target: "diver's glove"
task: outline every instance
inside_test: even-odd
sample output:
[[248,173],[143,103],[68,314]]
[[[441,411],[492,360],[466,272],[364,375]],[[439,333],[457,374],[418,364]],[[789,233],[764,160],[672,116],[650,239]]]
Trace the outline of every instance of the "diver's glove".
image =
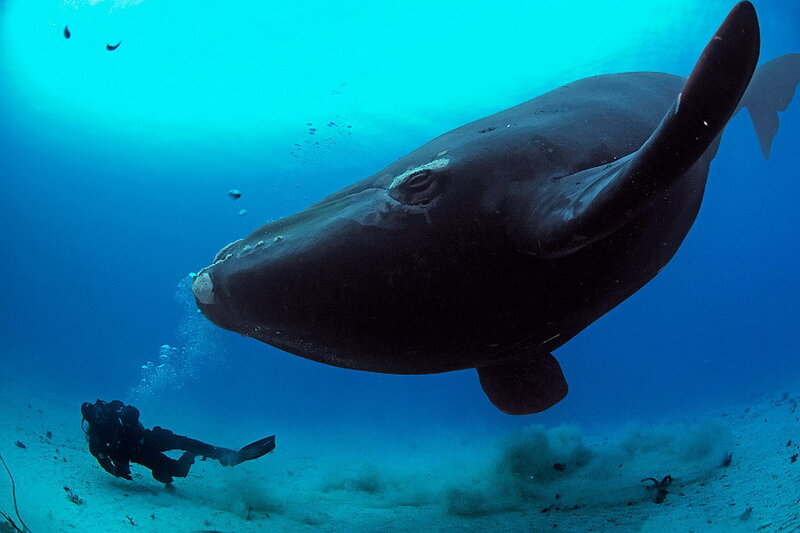
[[113,472],[111,472],[114,476],[123,478],[128,480],[132,480],[130,469],[130,465],[128,464],[115,461],[112,461],[113,465]]

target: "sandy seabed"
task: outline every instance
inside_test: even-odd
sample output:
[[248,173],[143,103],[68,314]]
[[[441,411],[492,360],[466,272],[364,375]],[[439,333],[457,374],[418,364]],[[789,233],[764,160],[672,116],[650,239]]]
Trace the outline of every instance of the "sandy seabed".
[[[691,420],[675,421],[652,427],[629,426],[607,435],[584,435],[578,427],[534,428],[496,439],[447,433],[413,445],[377,435],[326,434],[324,430],[279,431],[276,451],[259,460],[228,469],[211,460],[196,463],[187,479],[177,479],[172,493],[153,480],[145,468],[133,464],[133,482],[115,478],[102,471],[88,451],[79,423],[80,398],[55,398],[0,373],[0,451],[15,477],[19,512],[32,533],[79,532],[249,532],[358,531],[617,532],[685,532],[730,531],[800,532],[800,387],[780,391],[753,404]],[[177,431],[228,447],[253,440],[252,428],[216,427],[197,435],[197,426],[185,431],[174,424],[164,424]],[[0,510],[16,519],[8,477],[0,469]],[[663,484],[663,501],[657,503],[660,482],[669,474],[674,481]],[[158,424],[143,413],[144,425]],[[14,530],[2,523],[1,533]]]

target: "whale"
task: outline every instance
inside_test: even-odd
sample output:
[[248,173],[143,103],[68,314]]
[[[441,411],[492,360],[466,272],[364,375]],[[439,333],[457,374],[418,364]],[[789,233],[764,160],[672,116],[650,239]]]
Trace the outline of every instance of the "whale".
[[676,253],[698,215],[710,167],[729,119],[742,108],[749,112],[765,157],[779,128],[778,113],[789,106],[800,76],[800,54],[784,55],[759,67],[760,35],[756,11],[749,1],[737,3],[708,42],[688,77],[652,72],[606,74],[582,79],[441,135],[375,173],[291,215],[270,222],[221,249],[210,265],[197,271],[191,284],[197,307],[214,324],[304,358],[338,367],[381,373],[428,374],[476,368],[483,391],[498,409],[512,415],[534,414],[549,408],[568,395],[567,380],[553,352],[653,279]]

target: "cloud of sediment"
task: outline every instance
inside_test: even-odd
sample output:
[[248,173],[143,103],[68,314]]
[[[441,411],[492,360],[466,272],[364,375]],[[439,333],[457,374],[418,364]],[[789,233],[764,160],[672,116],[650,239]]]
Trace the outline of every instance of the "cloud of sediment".
[[445,489],[447,508],[450,513],[458,515],[476,515],[531,508],[569,508],[605,504],[622,504],[656,498],[658,490],[654,481],[643,481],[646,477],[660,481],[669,475],[675,480],[666,489],[673,490],[706,477],[722,465],[731,447],[731,437],[727,429],[715,422],[708,420],[690,424],[673,424],[653,426],[630,426],[615,436],[590,444],[577,427],[563,426],[550,429],[531,427],[503,443],[488,466],[484,477],[467,485],[459,484]]

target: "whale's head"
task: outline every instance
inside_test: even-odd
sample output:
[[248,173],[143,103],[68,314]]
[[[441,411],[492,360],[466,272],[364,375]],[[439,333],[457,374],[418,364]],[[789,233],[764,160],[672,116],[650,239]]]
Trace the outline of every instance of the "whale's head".
[[[199,271],[192,286],[198,307],[206,317],[219,326],[262,341],[295,354],[334,365],[380,371],[410,373],[449,370],[466,365],[443,358],[424,360],[429,352],[463,354],[463,348],[483,336],[482,318],[492,313],[492,302],[504,292],[492,273],[502,266],[493,250],[502,250],[504,235],[498,216],[502,195],[492,187],[491,168],[466,149],[439,149],[431,143],[390,165],[383,170],[328,197],[302,211],[264,225],[245,238],[222,248],[211,265]],[[485,346],[502,340],[479,339]],[[491,322],[502,322],[503,317],[494,315]],[[502,327],[494,334],[502,338]]]

